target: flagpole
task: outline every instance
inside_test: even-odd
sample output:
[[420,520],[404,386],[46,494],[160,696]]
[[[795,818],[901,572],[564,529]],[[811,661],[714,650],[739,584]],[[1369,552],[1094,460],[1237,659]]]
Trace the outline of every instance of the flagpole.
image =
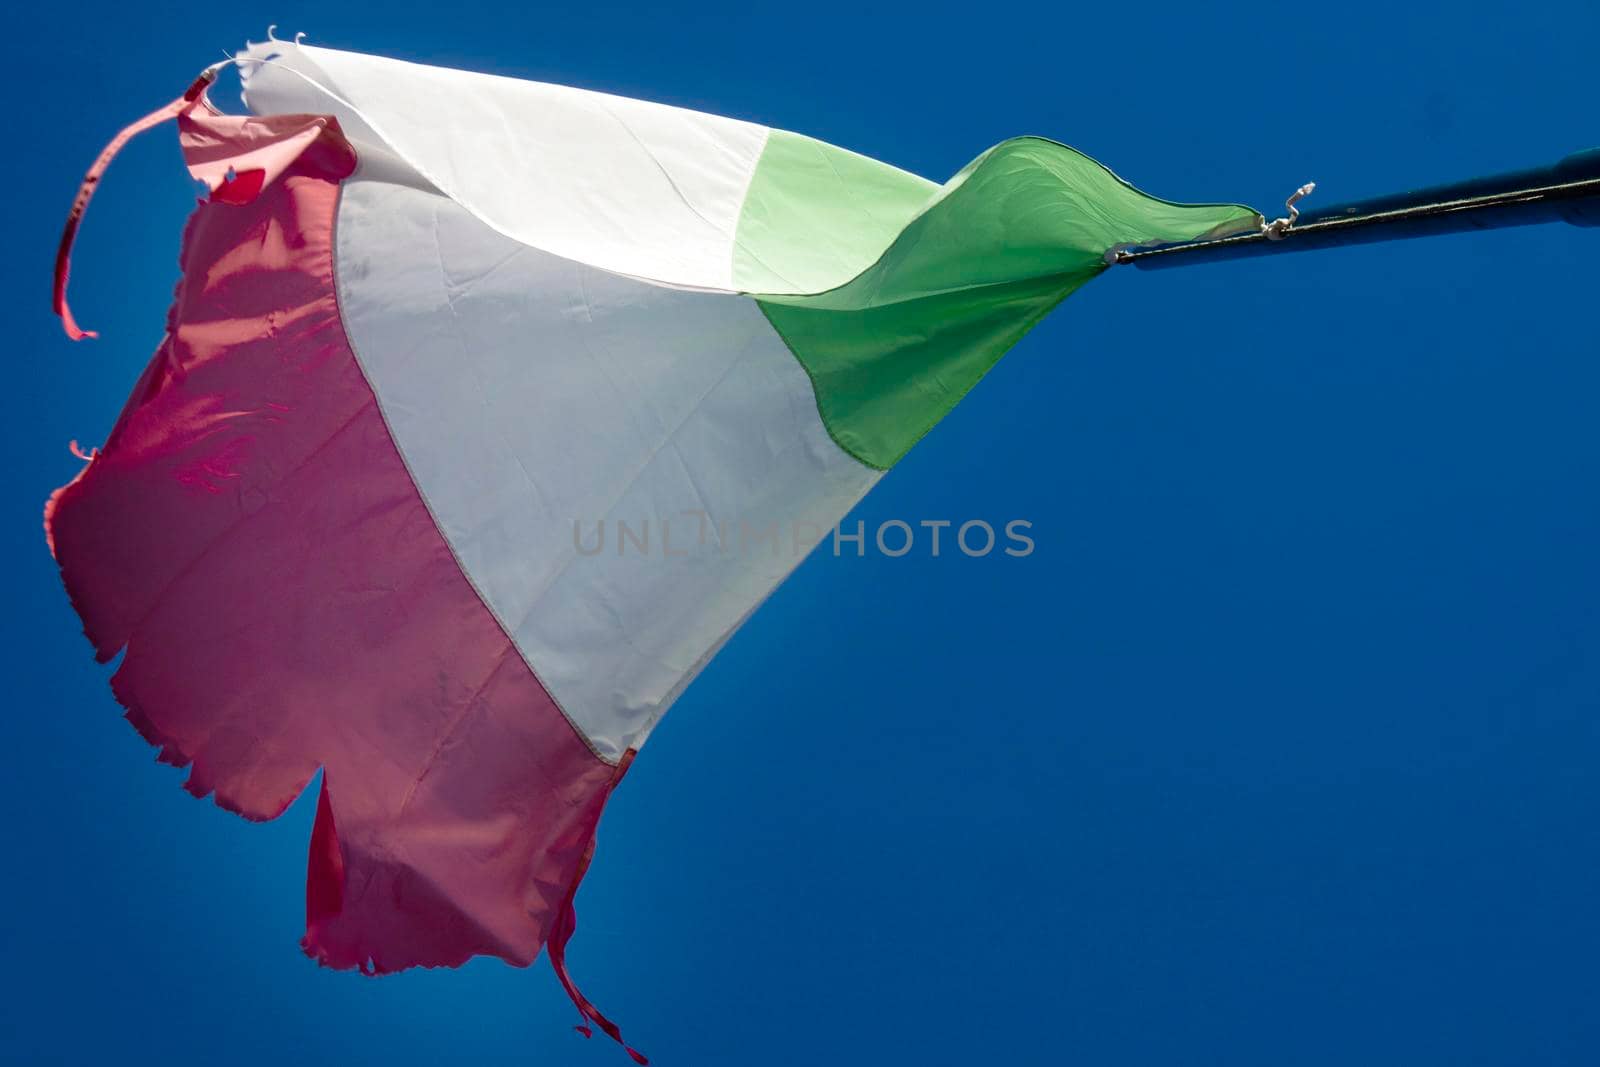
[[1156,246],[1121,248],[1107,252],[1107,262],[1155,270],[1223,260],[1470,231],[1563,221],[1578,226],[1600,226],[1600,152],[1599,148],[1576,153],[1551,166],[1512,172],[1359,201],[1306,212],[1275,236],[1266,230],[1215,239]]

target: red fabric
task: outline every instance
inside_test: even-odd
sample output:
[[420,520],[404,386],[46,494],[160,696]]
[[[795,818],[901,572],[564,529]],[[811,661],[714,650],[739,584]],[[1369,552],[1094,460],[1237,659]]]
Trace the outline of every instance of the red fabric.
[[[626,1044],[617,1025],[604,1016],[577,988],[570,975],[565,958],[566,948],[576,929],[574,901],[578,887],[593,857],[595,839],[591,833],[577,872],[549,934],[548,953],[558,978],[584,1018],[598,1026],[622,1047],[633,1060],[642,1067],[648,1067],[649,1059]],[[636,753],[630,748],[624,754],[607,789],[607,795],[620,782]],[[593,1036],[589,1025],[580,1025],[574,1028],[586,1038]]]
[[[203,202],[187,227],[169,330],[103,448],[47,506],[46,527],[68,590],[101,662],[126,651],[112,684],[131,721],[169,763],[191,767],[186,788],[252,820],[280,815],[321,766],[324,776],[309,856],[305,950],[326,965],[383,973],[414,965],[456,965],[479,953],[525,966],[555,929],[570,937],[570,907],[603,804],[619,772],[593,755],[540,685],[461,572],[408,475],[343,333],[335,300],[331,243],[338,186],[354,159],[335,126],[318,126],[248,203]],[[240,119],[230,132],[197,110],[186,117],[186,135],[226,133],[253,149],[283,130]]]
[[108,144],[91,165],[81,183],[59,241],[53,276],[53,310],[61,318],[64,330],[72,340],[98,337],[97,333],[81,329],[74,320],[67,301],[71,251],[83,217],[104,173],[123,146],[137,134],[154,127],[192,108],[206,88],[214,79],[214,71],[208,69],[195,80],[182,96],[122,129]]
[[220,114],[202,101],[205,106],[188,109],[178,116],[180,142],[189,173],[211,190],[211,199],[235,205],[247,204],[274,183],[308,150],[328,156],[323,165],[329,173],[352,172],[356,162],[354,151],[339,133],[338,121],[332,117],[307,115],[235,116]]

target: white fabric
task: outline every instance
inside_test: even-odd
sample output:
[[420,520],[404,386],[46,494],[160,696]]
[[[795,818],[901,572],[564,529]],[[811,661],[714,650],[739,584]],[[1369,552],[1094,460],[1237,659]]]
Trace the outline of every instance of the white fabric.
[[[358,176],[345,183],[336,225],[339,296],[350,340],[421,493],[468,575],[557,703],[606,759],[639,745],[656,720],[720,643],[799,561],[793,522],[812,524],[801,538],[820,538],[880,476],[842,451],[823,428],[808,377],[751,298],[657,286],[573,262],[507,239],[437,192]],[[639,532],[649,520],[649,550],[618,549],[617,521]],[[581,555],[574,546],[574,522],[590,548],[603,520],[606,546],[599,555]],[[753,542],[772,523],[779,525],[777,552]],[[672,556],[661,545],[663,518],[670,524]]]
[[672,285],[731,292],[734,238],[746,192],[769,133],[766,127],[698,112],[580,89],[449,69],[277,41],[250,45],[240,56],[247,103],[258,115],[303,112],[335,115],[358,149],[380,144],[491,227],[530,246],[589,265]]

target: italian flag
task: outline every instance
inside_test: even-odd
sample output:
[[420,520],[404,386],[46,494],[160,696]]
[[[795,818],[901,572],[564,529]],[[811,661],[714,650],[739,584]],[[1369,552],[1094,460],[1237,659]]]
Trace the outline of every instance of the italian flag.
[[[186,788],[250,819],[272,819],[324,770],[309,863],[305,950],[324,964],[382,973],[491,955],[526,966],[545,944],[586,1018],[614,1030],[571,986],[563,964],[574,896],[606,797],[657,722],[725,641],[799,561],[795,552],[748,544],[747,531],[828,531],[1049,310],[1104,268],[1107,249],[1258,229],[1261,217],[1241,205],[1179,205],[1144,195],[1083,153],[1029,136],[996,145],[943,185],[792,132],[617,96],[273,41],[238,55],[250,115],[223,116],[199,90],[173,104],[188,165],[213,191],[189,221],[166,335],[104,445],[47,507],[47,529],[68,590],[102,661],[124,653],[112,687],[135,727],[189,775]],[[617,551],[618,526],[671,536],[670,550]]]

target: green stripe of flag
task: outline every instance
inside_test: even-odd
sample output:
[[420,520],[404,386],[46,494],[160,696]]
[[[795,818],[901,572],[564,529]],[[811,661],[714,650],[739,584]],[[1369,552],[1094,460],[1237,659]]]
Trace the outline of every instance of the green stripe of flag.
[[[1026,137],[1004,142],[981,156],[913,210],[913,185],[864,167],[862,207],[836,205],[789,212],[761,190],[790,187],[802,179],[768,169],[764,155],[751,189],[760,199],[740,223],[739,246],[745,248],[749,221],[749,257],[794,282],[821,274],[815,261],[779,249],[841,243],[848,255],[882,239],[882,231],[851,232],[864,216],[880,226],[902,227],[876,261],[839,287],[811,295],[755,294],[770,321],[811,377],[822,420],[838,445],[871,467],[885,469],[894,464],[958,402],[1012,345],[1055,305],[1105,268],[1104,252],[1115,244],[1168,242],[1256,227],[1261,216],[1242,205],[1179,205],[1144,194],[1083,153],[1044,138]],[[796,157],[810,165],[802,149],[784,145],[771,163]]]

